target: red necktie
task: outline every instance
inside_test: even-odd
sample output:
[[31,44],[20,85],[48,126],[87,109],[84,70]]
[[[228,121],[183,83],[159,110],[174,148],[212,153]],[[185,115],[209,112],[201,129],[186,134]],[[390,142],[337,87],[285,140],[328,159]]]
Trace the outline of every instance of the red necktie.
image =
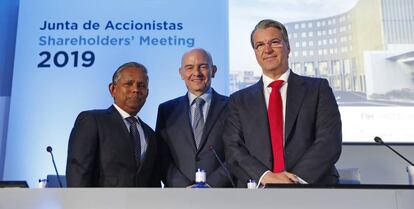
[[270,128],[270,132],[272,144],[273,160],[273,172],[280,172],[284,170],[285,165],[284,165],[283,142],[283,107],[282,102],[281,95],[279,90],[282,85],[284,81],[282,80],[277,80],[268,85],[272,88],[269,100],[268,111],[268,117]]

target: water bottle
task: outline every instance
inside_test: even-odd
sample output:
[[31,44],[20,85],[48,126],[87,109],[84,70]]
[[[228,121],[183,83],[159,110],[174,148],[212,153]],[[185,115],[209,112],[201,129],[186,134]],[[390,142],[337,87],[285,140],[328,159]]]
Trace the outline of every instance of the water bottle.
[[257,184],[255,180],[253,179],[249,179],[249,181],[247,183],[247,189],[256,189],[257,188]]
[[38,188],[46,188],[47,186],[47,179],[39,179],[38,184]]
[[206,183],[206,172],[203,170],[199,168],[198,168],[195,175],[195,184],[190,188],[209,188],[209,187]]

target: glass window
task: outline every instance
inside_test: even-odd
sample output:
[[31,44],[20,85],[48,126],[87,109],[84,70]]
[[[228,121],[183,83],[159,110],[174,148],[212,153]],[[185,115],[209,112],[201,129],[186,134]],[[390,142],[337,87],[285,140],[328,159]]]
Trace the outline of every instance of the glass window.
[[305,38],[307,34],[305,33],[307,32],[302,32],[301,35],[302,38]]
[[340,61],[338,60],[333,60],[332,62],[332,66],[333,74],[336,75],[341,75]]
[[350,74],[351,72],[351,60],[349,59],[344,59],[344,73],[346,74]]
[[305,67],[304,72],[305,70],[304,74],[308,76],[315,76],[316,74],[313,64],[313,62],[306,62],[304,65],[304,69]]
[[293,69],[294,71],[300,73],[298,74],[303,74],[303,72],[301,70],[301,63],[298,62],[293,64]]
[[298,51],[295,51],[294,54],[295,58],[296,57],[299,55]]
[[326,61],[323,61],[319,62],[319,73],[321,76],[325,76],[329,75],[328,62]]

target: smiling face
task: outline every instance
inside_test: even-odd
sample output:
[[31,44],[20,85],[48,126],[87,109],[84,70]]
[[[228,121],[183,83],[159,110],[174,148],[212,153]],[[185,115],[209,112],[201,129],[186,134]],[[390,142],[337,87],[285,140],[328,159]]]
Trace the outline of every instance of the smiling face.
[[142,69],[135,67],[126,67],[121,70],[119,78],[115,83],[111,83],[109,87],[110,92],[114,100],[115,104],[128,113],[133,116],[137,114],[145,103],[146,99],[148,95],[148,77],[146,73]]
[[211,59],[206,51],[201,49],[193,49],[183,55],[182,59],[182,63],[179,72],[181,77],[185,82],[188,91],[197,96],[201,95],[209,89],[211,85],[211,80],[214,76],[217,70],[216,66],[213,65]]
[[252,37],[253,46],[256,58],[258,63],[261,67],[264,74],[272,78],[277,79],[281,75],[288,70],[288,58],[290,51],[288,44],[284,41],[282,33],[279,29],[272,27],[261,29],[257,29],[254,33]]

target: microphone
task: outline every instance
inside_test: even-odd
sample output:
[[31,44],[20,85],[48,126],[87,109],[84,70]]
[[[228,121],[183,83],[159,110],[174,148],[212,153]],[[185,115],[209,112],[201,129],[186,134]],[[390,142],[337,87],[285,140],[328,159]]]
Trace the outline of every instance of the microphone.
[[382,144],[391,150],[395,153],[400,157],[410,164],[410,165],[414,166],[414,164],[403,156],[398,152],[391,147],[385,143],[384,143],[380,137],[376,136],[374,139],[376,143],[378,143]]
[[220,165],[224,170],[228,179],[229,179],[232,186],[234,188],[236,187],[230,174],[228,170],[225,166],[223,162],[218,155],[212,145],[209,145],[209,149],[213,152],[216,159],[219,163]]
[[52,148],[51,146],[47,146],[46,150],[51,154],[51,156],[54,168],[57,175],[57,179],[60,187],[61,188],[63,187],[61,182],[60,178],[55,162],[54,157],[52,152]]

